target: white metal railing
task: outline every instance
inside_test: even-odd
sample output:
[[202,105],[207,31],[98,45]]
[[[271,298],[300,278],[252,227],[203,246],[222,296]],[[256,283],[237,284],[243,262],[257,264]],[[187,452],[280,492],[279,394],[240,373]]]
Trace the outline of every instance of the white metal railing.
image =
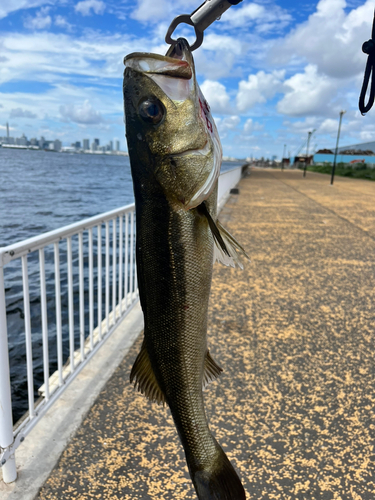
[[[15,450],[42,417],[99,349],[138,300],[138,293],[135,254],[135,220],[134,205],[128,205],[0,249],[0,463],[3,473],[3,480],[8,483],[16,480]],[[7,295],[5,291],[5,283],[18,287],[18,309],[23,308],[23,321],[18,325],[25,337],[25,387],[28,397],[24,405],[25,415],[13,427],[7,320]],[[219,178],[218,195],[218,208],[222,208],[231,188],[239,182],[243,168],[239,167],[223,173]],[[38,340],[41,346],[42,369],[35,375],[33,355]],[[18,261],[20,269],[11,269],[11,277],[4,276],[10,267]],[[12,330],[11,335],[18,334]]]
[[[0,249],[0,459],[5,483],[16,480],[14,453],[21,442],[96,352],[138,300],[137,280],[135,268],[135,248],[134,205],[129,205]],[[26,415],[13,428],[6,305],[4,266],[16,260],[21,261],[24,328],[25,337],[27,392],[28,398]],[[33,351],[34,337],[39,334],[42,345],[43,373],[43,384],[39,386],[34,375]],[[51,362],[51,347],[55,354],[55,360]]]

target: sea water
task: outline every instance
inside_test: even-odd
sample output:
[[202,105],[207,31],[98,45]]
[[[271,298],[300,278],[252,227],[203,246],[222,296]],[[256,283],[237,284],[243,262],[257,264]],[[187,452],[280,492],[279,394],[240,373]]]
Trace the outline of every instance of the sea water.
[[[58,153],[42,151],[7,149],[0,148],[0,247],[8,245],[81,220],[134,202],[130,165],[128,157],[119,155]],[[22,279],[20,258],[5,266],[5,279],[9,351],[11,372],[13,413],[14,423],[27,411],[27,384]],[[34,387],[35,398],[38,398],[38,389],[43,383],[43,350],[40,323],[40,290],[38,257],[36,252],[28,258],[28,268],[30,279],[30,299]],[[52,247],[46,249],[46,277],[49,341],[50,375],[56,368],[57,364],[53,251]],[[66,287],[67,278],[66,269],[61,269],[63,332],[63,360],[65,364],[69,354],[69,334],[67,326]],[[75,319],[78,323],[78,286],[75,282],[74,307]],[[243,162],[223,162],[222,172],[240,166]],[[77,258],[73,262],[73,274],[78,277]],[[88,333],[88,307],[85,312],[86,336]],[[87,282],[87,259],[85,259],[85,282]],[[66,257],[62,247],[61,262]],[[77,337],[75,348],[80,344]]]

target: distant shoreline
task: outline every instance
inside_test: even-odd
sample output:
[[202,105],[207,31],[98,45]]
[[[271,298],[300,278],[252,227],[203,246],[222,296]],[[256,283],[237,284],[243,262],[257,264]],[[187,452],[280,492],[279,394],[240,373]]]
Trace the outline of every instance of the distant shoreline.
[[53,149],[42,149],[36,146],[15,145],[3,144],[0,147],[6,149],[26,150],[37,151],[43,151],[51,153],[63,153],[78,154],[101,155],[107,155],[124,156],[128,156],[128,153],[123,151],[102,151],[80,150],[75,150],[71,149],[65,150],[61,150],[57,151]]
[[[69,149],[67,150],[61,150],[59,151],[47,149],[42,149],[36,146],[13,145],[5,144],[0,144],[0,148],[8,149],[25,150],[39,151],[43,151],[51,153],[64,153],[77,154],[100,155],[105,155],[124,156],[129,157],[128,152],[122,151],[104,151],[78,150]],[[222,160],[224,162],[245,162],[248,160],[224,156]]]

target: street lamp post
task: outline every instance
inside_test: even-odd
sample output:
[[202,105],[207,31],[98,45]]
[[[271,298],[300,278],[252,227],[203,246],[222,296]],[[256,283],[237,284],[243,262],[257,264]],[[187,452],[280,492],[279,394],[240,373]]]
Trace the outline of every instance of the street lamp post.
[[330,185],[333,185],[335,171],[336,165],[336,160],[338,149],[340,133],[342,120],[343,114],[345,114],[346,111],[342,110],[343,111],[340,111],[339,125],[338,130],[336,146],[334,158],[334,161],[332,169]]
[[310,140],[312,135],[315,131],[315,129],[313,130],[308,132],[308,136],[306,152],[306,159],[304,167],[304,172],[303,176],[305,177],[306,175],[306,171],[308,158],[309,146]]

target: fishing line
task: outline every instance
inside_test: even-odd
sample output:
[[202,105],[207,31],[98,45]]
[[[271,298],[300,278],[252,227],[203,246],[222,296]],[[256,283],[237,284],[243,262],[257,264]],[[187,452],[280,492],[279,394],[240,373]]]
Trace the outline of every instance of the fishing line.
[[[373,21],[371,39],[363,43],[362,47],[362,51],[366,54],[368,54],[368,57],[366,65],[362,87],[359,100],[359,109],[362,115],[365,115],[372,107],[374,103],[375,95],[375,82],[374,78],[375,64],[375,11]],[[369,99],[367,104],[365,106],[365,99],[369,84],[370,76],[371,74],[371,82]]]

